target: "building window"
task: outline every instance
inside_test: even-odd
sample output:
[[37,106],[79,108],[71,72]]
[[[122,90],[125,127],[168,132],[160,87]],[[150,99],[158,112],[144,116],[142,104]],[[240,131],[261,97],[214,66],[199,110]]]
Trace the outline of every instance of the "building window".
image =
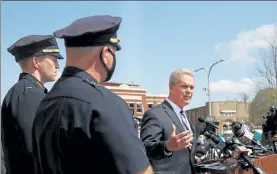
[[221,110],[221,114],[223,114],[223,116],[228,117],[232,117],[234,112],[234,114],[236,114],[236,110]]
[[132,112],[133,114],[134,108],[134,103],[128,103],[129,107],[129,108]]
[[142,113],[143,112],[143,108],[142,103],[137,103],[137,113]]
[[149,109],[153,107],[153,104],[148,104],[148,107]]
[[225,115],[223,116],[231,117],[232,116],[232,112],[227,112],[223,114]]

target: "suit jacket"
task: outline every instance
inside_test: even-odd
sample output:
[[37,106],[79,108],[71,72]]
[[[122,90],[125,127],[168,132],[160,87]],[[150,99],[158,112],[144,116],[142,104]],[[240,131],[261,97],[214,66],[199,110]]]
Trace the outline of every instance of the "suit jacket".
[[156,174],[191,174],[196,173],[194,167],[194,157],[196,145],[196,133],[194,127],[189,119],[190,125],[193,132],[194,138],[193,145],[191,149],[187,148],[174,152],[170,155],[167,153],[165,153],[165,144],[171,135],[172,129],[172,124],[175,124],[176,128],[176,135],[184,131],[184,129],[181,123],[173,109],[171,105],[166,100],[162,103],[146,111],[143,117],[141,125],[141,139],[145,145],[148,157],[153,167]]

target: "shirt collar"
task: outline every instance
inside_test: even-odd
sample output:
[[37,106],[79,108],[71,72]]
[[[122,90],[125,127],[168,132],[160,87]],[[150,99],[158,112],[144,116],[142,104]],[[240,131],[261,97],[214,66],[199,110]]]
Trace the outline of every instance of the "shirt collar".
[[184,114],[185,112],[184,108],[182,109],[180,109],[175,103],[170,100],[171,99],[166,98],[166,101],[169,102],[169,103],[172,107],[178,116],[183,109],[183,112]]

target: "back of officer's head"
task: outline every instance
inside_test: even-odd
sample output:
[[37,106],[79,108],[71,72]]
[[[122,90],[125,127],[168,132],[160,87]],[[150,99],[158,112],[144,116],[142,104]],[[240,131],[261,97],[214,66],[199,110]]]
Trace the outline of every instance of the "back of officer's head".
[[116,61],[115,52],[121,49],[119,45],[120,40],[117,36],[117,31],[119,28],[121,21],[121,17],[115,17],[104,15],[100,16],[92,16],[79,19],[75,21],[71,24],[64,28],[54,32],[54,36],[58,38],[63,38],[65,42],[67,59],[66,66],[71,66],[79,68],[84,70],[91,74],[97,81],[101,82],[110,80],[113,74],[116,65]]
[[104,63],[108,69],[112,69],[114,58],[112,54],[111,54],[109,50],[111,50],[115,55],[116,48],[113,46],[108,44],[106,45],[98,46],[78,47],[67,47],[66,50],[67,59],[66,62],[66,66],[74,66],[82,69],[88,72],[93,75],[96,79],[99,79],[99,81],[105,81],[105,79],[107,75],[107,71],[103,65]]
[[63,58],[59,53],[58,45],[55,39],[52,35],[30,35],[20,39],[8,48],[8,52],[9,52],[15,57],[15,61],[19,64],[23,72],[31,74],[34,76],[42,83],[53,81],[56,79],[57,71],[59,65],[57,59],[61,59]]

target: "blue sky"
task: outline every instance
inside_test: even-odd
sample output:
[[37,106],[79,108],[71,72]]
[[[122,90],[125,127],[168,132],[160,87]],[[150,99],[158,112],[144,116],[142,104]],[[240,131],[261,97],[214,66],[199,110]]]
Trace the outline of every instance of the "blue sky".
[[[213,63],[221,58],[227,59],[226,61],[214,67],[211,76],[212,101],[239,99],[238,92],[245,92],[253,96],[255,78],[252,72],[258,59],[256,50],[261,47],[265,47],[262,41],[263,35],[270,37],[277,22],[277,2],[158,2],[53,2],[10,2],[4,1],[2,5],[1,36],[1,51],[2,55],[1,70],[1,102],[8,89],[17,81],[20,69],[11,55],[7,51],[8,47],[21,37],[32,34],[51,34],[56,30],[64,27],[79,18],[89,16],[103,14],[121,16],[123,21],[118,34],[121,39],[122,51],[117,53],[117,68],[111,81],[125,83],[134,82],[140,84],[151,94],[168,94],[168,80],[172,69],[185,67],[193,70],[203,67],[208,67]],[[207,78],[204,70],[195,74],[196,86],[193,100],[188,108],[204,105],[208,98],[202,88],[207,87]],[[64,56],[64,45],[63,40],[57,40]],[[65,61],[61,61],[61,71],[64,66]],[[52,84],[47,85],[50,89]]]

